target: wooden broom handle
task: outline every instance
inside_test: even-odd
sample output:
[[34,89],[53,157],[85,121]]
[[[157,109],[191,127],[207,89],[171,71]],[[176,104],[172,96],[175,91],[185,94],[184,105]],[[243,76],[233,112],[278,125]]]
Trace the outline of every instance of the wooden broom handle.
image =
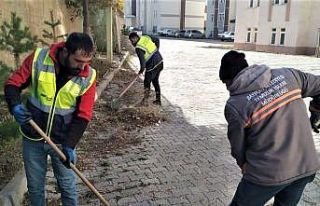
[[[29,123],[43,138],[54,150],[61,158],[62,160],[66,161],[67,158],[66,157],[62,151],[57,147],[55,143],[53,143],[49,136],[47,136],[37,124],[31,119],[30,121],[29,119]],[[70,167],[89,188],[106,206],[110,206],[110,205],[107,201],[97,190],[87,179],[76,167],[74,164],[70,163]]]
[[138,78],[139,76],[138,74],[131,82],[121,93],[118,98],[118,99],[122,97],[128,90],[135,82]]

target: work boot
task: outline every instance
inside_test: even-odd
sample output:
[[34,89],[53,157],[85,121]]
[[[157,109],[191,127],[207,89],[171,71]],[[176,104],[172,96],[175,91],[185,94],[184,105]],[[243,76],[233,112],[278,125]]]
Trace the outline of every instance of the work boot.
[[156,92],[156,99],[157,100],[153,101],[153,104],[161,106],[161,96],[160,92]]
[[149,100],[150,93],[150,89],[145,89],[144,92],[144,96],[140,103],[138,104],[141,106],[149,106],[148,100]]

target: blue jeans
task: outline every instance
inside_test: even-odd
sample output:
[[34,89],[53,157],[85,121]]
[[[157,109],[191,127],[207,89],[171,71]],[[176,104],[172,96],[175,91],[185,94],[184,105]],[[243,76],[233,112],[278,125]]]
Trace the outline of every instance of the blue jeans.
[[78,196],[76,188],[76,180],[74,172],[70,169],[67,169],[61,162],[59,157],[51,147],[46,143],[42,141],[37,142],[33,141],[23,138],[23,159],[26,173],[27,181],[28,192],[31,203],[32,206],[45,206],[45,183],[47,168],[47,156],[50,155],[54,174],[55,178],[56,176],[58,186],[61,192],[61,196],[62,202],[64,206],[76,206],[77,202]]
[[241,182],[239,184],[235,195],[230,206],[262,206],[269,200],[274,196],[274,206],[293,206],[297,205],[300,199],[304,189],[306,185],[314,180],[315,174],[299,179],[291,183],[283,185],[275,186],[263,186],[252,183],[242,178]]

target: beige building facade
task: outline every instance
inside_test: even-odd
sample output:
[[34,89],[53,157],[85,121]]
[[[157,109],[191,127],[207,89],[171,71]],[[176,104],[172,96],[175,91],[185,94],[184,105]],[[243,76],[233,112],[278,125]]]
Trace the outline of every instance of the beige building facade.
[[[44,29],[48,31],[51,31],[49,27],[43,23],[45,20],[50,21],[50,11],[53,10],[54,18],[60,20],[62,24],[56,28],[58,35],[63,34],[82,31],[82,18],[76,18],[72,21],[70,20],[72,16],[70,15],[71,13],[66,7],[64,0],[0,0],[0,25],[5,21],[10,22],[11,12],[15,12],[22,20],[22,25],[28,27],[33,35],[37,35],[39,39],[42,38],[42,30]],[[3,57],[1,60],[10,66],[14,66],[14,61],[12,55],[4,51],[0,51],[0,55]],[[27,54],[27,53],[21,56],[21,62]],[[41,44],[38,45],[41,46]]]
[[205,23],[207,16],[205,12],[205,5],[206,1],[204,0],[186,0],[185,13],[184,18],[182,16],[182,21],[184,20],[185,24],[183,28],[180,29],[193,29],[198,30],[202,32],[204,32],[205,27],[206,27]]
[[173,29],[177,30],[182,29],[195,29],[204,32],[206,26],[205,23],[207,17],[205,12],[206,0],[126,0],[125,5],[125,21],[127,26],[131,26],[136,27],[140,29],[145,33],[149,34],[156,33],[162,29]]
[[320,23],[319,19],[320,5],[320,1],[310,0],[243,0],[237,2],[237,4],[235,38],[235,48],[238,49],[259,51],[290,54],[315,55],[319,46]]

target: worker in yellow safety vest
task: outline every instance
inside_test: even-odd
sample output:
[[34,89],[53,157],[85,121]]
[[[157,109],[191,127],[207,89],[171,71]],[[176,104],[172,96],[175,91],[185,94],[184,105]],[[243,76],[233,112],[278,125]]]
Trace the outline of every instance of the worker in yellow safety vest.
[[[66,41],[54,44],[49,48],[38,48],[26,58],[20,68],[15,71],[8,79],[5,86],[5,96],[11,113],[19,124],[21,133],[23,137],[23,157],[27,180],[29,198],[32,206],[41,206],[45,205],[45,182],[47,167],[47,155],[51,157],[54,174],[56,178],[61,195],[63,205],[67,205],[74,206],[78,205],[75,175],[70,168],[70,162],[75,163],[76,157],[75,148],[92,117],[96,88],[96,71],[88,65],[93,57],[93,43],[91,37],[83,33],[71,33]],[[27,122],[32,118],[49,137],[60,147],[67,158],[63,163],[55,152]],[[30,86],[30,94],[27,99],[26,104],[24,104],[21,98],[21,91]]]
[[143,74],[145,70],[144,87],[144,96],[141,102],[141,105],[148,106],[148,101],[150,94],[150,86],[152,81],[155,90],[156,98],[153,102],[156,105],[161,105],[161,94],[159,82],[159,78],[160,74],[163,69],[163,59],[159,51],[160,42],[158,38],[145,35],[139,36],[137,33],[133,32],[128,36],[130,40],[135,49],[140,62],[140,69],[139,74]]

